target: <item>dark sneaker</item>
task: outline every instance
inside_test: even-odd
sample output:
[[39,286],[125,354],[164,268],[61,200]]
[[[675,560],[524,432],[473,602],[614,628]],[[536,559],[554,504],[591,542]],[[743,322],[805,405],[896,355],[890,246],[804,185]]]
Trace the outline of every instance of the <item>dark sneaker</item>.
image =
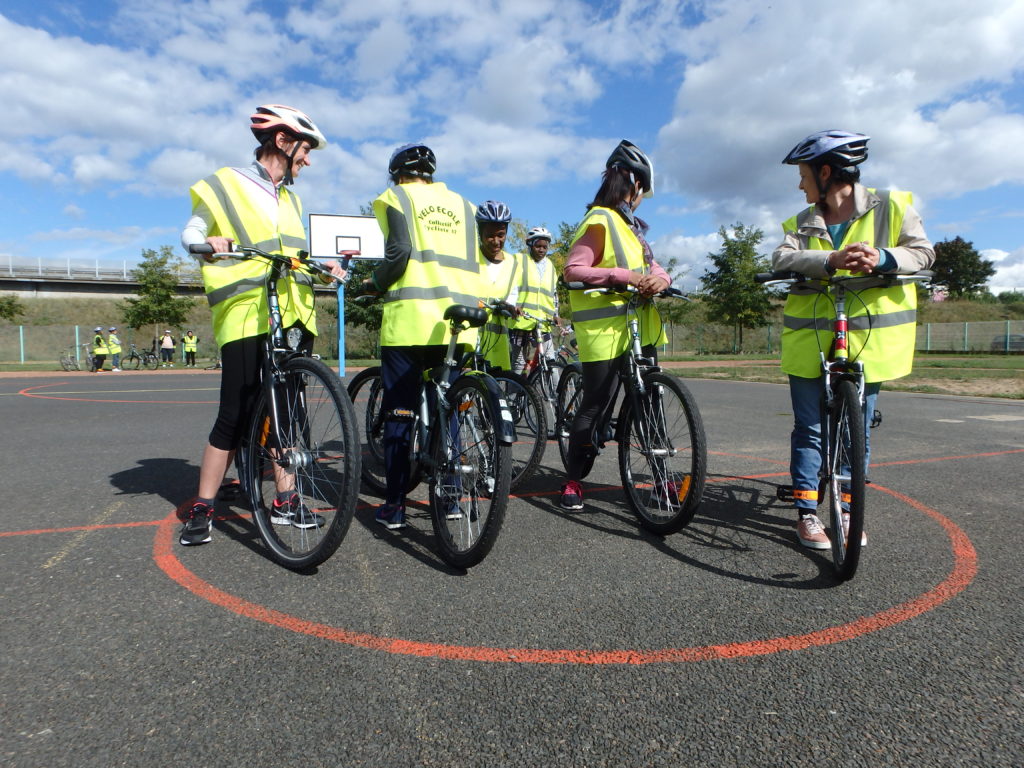
[[570,481],[562,486],[560,494],[559,507],[565,510],[579,510],[583,509],[583,492],[580,483],[575,481]]
[[375,515],[375,520],[383,525],[387,528],[392,530],[401,528],[405,526],[405,511],[403,506],[397,505],[383,504],[377,508]]
[[198,502],[193,505],[181,530],[179,541],[181,545],[188,546],[208,543],[211,539],[212,519],[213,509],[208,505]]
[[797,533],[799,541],[803,546],[814,549],[829,549],[831,545],[830,541],[820,520],[815,514],[802,516],[797,527]]
[[301,529],[305,529],[324,526],[325,520],[322,516],[310,510],[302,502],[298,494],[293,494],[287,502],[281,503],[278,499],[273,502],[271,512],[271,523],[277,525],[291,525]]
[[275,499],[272,505],[270,519],[272,524],[277,525],[291,525],[293,513],[291,501],[282,502],[278,499]]

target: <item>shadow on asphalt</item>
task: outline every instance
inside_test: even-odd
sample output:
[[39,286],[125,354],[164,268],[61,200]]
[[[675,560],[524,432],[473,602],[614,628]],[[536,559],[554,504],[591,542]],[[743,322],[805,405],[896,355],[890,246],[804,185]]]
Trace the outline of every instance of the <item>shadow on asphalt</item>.
[[199,478],[199,468],[184,459],[176,458],[149,458],[137,460],[137,466],[114,473],[110,478],[112,484],[118,491],[118,495],[157,495],[176,508],[194,498]]

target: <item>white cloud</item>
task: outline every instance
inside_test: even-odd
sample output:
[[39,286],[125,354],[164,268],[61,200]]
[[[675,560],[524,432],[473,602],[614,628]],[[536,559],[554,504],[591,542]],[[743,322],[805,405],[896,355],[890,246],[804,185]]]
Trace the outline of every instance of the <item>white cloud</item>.
[[1024,292],[1024,246],[1011,252],[995,249],[986,249],[979,252],[982,257],[994,262],[996,272],[989,281],[988,285],[990,292],[996,295],[1005,291],[1015,291]]
[[80,206],[70,203],[64,207],[62,213],[69,218],[80,220],[85,217],[85,211]]

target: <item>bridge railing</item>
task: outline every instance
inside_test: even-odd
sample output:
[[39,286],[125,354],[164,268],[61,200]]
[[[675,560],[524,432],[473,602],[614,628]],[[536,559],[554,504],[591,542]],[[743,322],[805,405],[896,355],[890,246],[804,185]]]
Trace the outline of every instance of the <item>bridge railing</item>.
[[[134,282],[131,272],[138,266],[132,262],[124,261],[117,265],[97,260],[91,263],[81,260],[47,260],[40,257],[33,262],[24,260],[14,261],[12,257],[8,257],[6,266],[0,262],[0,276],[25,279],[40,278],[51,280],[88,280],[118,282]],[[190,265],[174,267],[174,272],[179,284],[202,284],[202,278],[198,267]]]

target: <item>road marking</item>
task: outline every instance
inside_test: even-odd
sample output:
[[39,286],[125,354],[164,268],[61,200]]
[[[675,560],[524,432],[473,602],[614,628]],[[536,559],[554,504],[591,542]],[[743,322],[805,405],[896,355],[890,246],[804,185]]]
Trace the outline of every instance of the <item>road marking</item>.
[[964,423],[964,420],[956,419],[936,419],[935,421],[938,423],[944,423],[955,424]]
[[1024,415],[1012,414],[992,414],[994,415],[974,416],[968,416],[967,418],[978,420],[982,420],[998,422],[1011,421],[1024,421]]
[[124,501],[117,501],[105,510],[94,520],[90,526],[86,527],[82,530],[64,547],[54,556],[41,566],[44,569],[48,569],[57,565],[92,533],[100,526],[101,526],[123,506]]

